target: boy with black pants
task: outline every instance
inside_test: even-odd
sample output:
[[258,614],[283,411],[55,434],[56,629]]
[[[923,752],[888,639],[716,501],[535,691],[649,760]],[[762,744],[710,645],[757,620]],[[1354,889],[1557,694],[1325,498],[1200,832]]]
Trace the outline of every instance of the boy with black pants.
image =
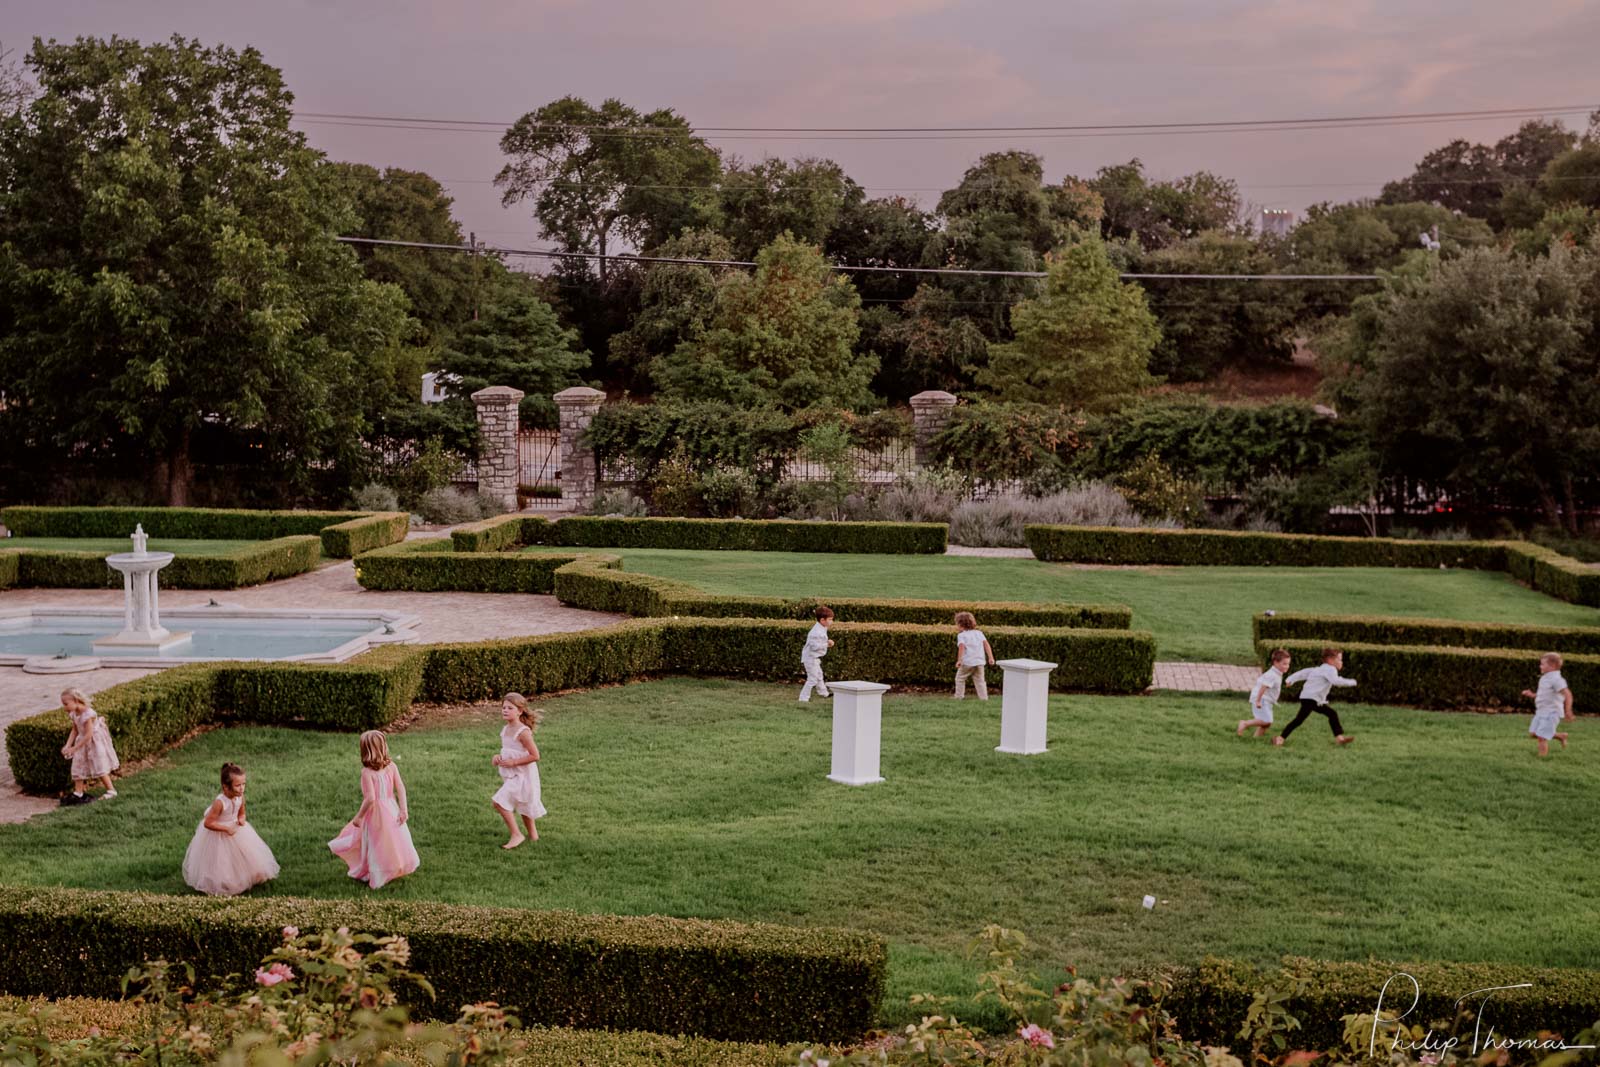
[[1327,717],[1336,743],[1342,745],[1350,743],[1354,737],[1344,733],[1338,714],[1328,705],[1328,695],[1333,687],[1351,687],[1357,684],[1355,680],[1341,677],[1339,671],[1343,665],[1342,651],[1335,648],[1324,648],[1321,666],[1301,670],[1284,679],[1286,686],[1304,682],[1300,700],[1300,711],[1273,742],[1277,746],[1282,746],[1291,733],[1297,728],[1314,712]]

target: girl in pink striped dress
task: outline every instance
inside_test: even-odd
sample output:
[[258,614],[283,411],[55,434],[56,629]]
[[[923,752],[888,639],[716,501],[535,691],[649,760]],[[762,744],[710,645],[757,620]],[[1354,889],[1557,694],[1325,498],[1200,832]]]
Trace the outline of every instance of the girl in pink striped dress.
[[356,815],[329,844],[330,849],[348,865],[350,877],[366,882],[373,889],[418,870],[420,861],[407,826],[408,810],[405,786],[387,748],[386,735],[373,729],[360,736],[362,804]]
[[61,700],[72,724],[67,743],[61,750],[63,757],[70,759],[73,784],[72,803],[86,803],[91,799],[84,794],[87,781],[98,780],[105,790],[101,799],[110,799],[118,796],[110,775],[121,766],[108,729],[103,718],[91,707],[85,694],[80,689],[70,688],[61,692]]

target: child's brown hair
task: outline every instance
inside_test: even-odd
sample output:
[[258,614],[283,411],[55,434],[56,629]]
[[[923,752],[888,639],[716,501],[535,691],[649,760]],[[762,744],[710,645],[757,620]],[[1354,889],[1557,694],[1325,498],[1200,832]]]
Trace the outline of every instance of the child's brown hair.
[[1331,646],[1323,647],[1322,654],[1322,659],[1325,664],[1333,659],[1342,655],[1342,650]]
[[242,767],[232,762],[225,762],[221,767],[220,778],[221,784],[225,789],[230,786],[233,779],[244,775],[244,771]]
[[966,611],[955,613],[954,619],[954,623],[963,630],[971,630],[977,628],[977,623],[973,613]]
[[834,617],[834,611],[825,605],[818,605],[815,610],[815,616],[818,621],[826,619],[830,619]]
[[1291,659],[1291,655],[1286,649],[1280,648],[1272,650],[1269,658],[1272,663],[1276,663],[1282,660],[1287,660]]
[[524,695],[514,692],[509,692],[503,698],[503,703],[509,703],[518,708],[519,714],[519,721],[531,729],[536,728],[543,720],[543,709],[532,708]]
[[375,771],[381,771],[392,762],[387,746],[386,735],[380,730],[369,730],[360,735],[360,748],[361,760],[364,766]]
[[1541,655],[1540,660],[1541,663],[1547,662],[1551,663],[1558,669],[1563,666],[1563,659],[1560,653],[1554,652],[1548,652]]

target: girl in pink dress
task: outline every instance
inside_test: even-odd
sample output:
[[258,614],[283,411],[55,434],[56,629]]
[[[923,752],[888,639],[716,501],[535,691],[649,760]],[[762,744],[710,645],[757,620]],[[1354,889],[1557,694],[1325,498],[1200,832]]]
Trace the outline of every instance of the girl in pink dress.
[[222,765],[221,774],[222,791],[207,810],[186,853],[182,869],[186,883],[203,894],[222,896],[237,895],[278,875],[280,868],[269,848],[246,819],[245,798],[246,774],[240,766],[229,762]]
[[120,763],[105,722],[90,705],[85,694],[80,689],[70,688],[61,693],[62,704],[71,722],[71,731],[67,742],[61,751],[63,757],[70,759],[73,782],[73,796],[63,803],[87,803],[91,798],[85,796],[86,781],[98,779],[105,789],[101,799],[110,799],[117,796],[110,774],[119,767]]
[[365,881],[373,889],[416,871],[421,864],[407,827],[408,813],[406,790],[397,768],[389,755],[385,734],[373,729],[360,736],[362,804],[356,815],[329,844],[330,849],[347,863],[350,877]]
[[[545,815],[546,810],[541,801],[541,788],[538,767],[539,751],[533,740],[533,730],[542,720],[542,710],[530,708],[527,699],[519,693],[507,693],[502,702],[502,716],[505,723],[500,733],[501,751],[492,760],[502,779],[502,785],[492,798],[493,807],[506,824],[510,837],[503,849],[514,849],[529,839],[538,840],[534,820]],[[525,836],[517,827],[518,816],[526,830]]]

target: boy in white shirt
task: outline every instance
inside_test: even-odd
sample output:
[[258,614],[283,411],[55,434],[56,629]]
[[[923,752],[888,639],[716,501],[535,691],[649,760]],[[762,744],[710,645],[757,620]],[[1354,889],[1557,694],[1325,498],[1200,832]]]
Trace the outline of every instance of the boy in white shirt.
[[1529,728],[1530,735],[1536,740],[1539,757],[1548,756],[1548,742],[1553,737],[1565,749],[1569,734],[1555,730],[1562,718],[1570,722],[1574,718],[1572,693],[1560,672],[1563,662],[1561,655],[1553,652],[1542,655],[1539,662],[1541,674],[1537,690],[1525,690],[1522,695],[1535,701],[1535,713]]
[[1328,718],[1336,743],[1344,746],[1352,741],[1354,736],[1344,733],[1338,714],[1328,704],[1328,695],[1333,687],[1354,687],[1358,682],[1338,675],[1343,663],[1342,651],[1335,648],[1323,648],[1321,666],[1303,669],[1285,679],[1287,686],[1304,682],[1300,698],[1300,709],[1296,716],[1273,742],[1274,746],[1282,746],[1290,734],[1314,712]]
[[832,610],[820,604],[815,611],[816,622],[808,633],[802,652],[801,661],[805,671],[806,681],[799,696],[799,702],[809,702],[813,688],[823,697],[831,697],[822,673],[821,660],[835,643],[828,637],[828,629],[834,617]]
[[1261,738],[1273,723],[1273,714],[1275,705],[1279,699],[1285,673],[1291,661],[1290,653],[1283,649],[1274,649],[1270,656],[1270,666],[1258,678],[1252,688],[1250,701],[1252,718],[1238,721],[1236,732],[1237,736],[1243,736],[1247,729],[1254,728],[1254,737]]
[[974,677],[974,688],[979,699],[986,701],[988,697],[984,672],[985,663],[991,665],[995,662],[991,647],[982,631],[978,630],[974,615],[968,611],[955,614],[954,622],[958,626],[954,699],[964,699],[967,678]]

